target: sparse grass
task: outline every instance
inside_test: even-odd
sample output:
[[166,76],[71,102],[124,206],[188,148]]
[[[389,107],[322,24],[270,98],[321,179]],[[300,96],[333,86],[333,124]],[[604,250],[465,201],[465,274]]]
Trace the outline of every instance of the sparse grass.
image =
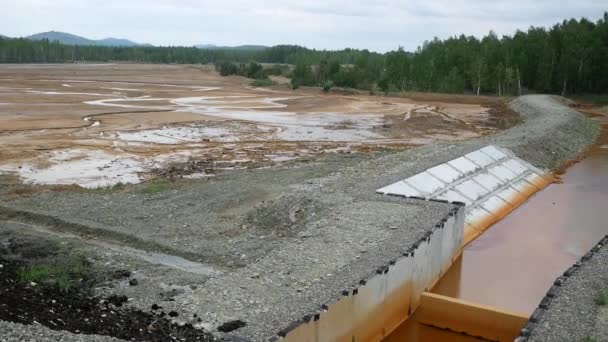
[[594,302],[599,306],[604,306],[608,305],[608,291],[604,290],[602,290],[597,293],[594,298]]
[[162,192],[167,190],[169,187],[167,184],[163,183],[153,182],[155,183],[150,183],[145,185],[142,189],[142,192],[148,194],[154,194]]
[[256,87],[264,87],[271,86],[276,84],[275,82],[269,79],[256,79],[250,83],[251,86]]
[[588,336],[585,337],[580,339],[579,342],[598,342],[598,340],[596,338]]
[[122,190],[126,187],[126,184],[120,182],[118,183],[110,186],[100,187],[92,189],[89,190],[89,191],[101,193],[110,193]]
[[58,287],[66,292],[73,288],[81,287],[83,282],[91,277],[90,267],[84,258],[72,258],[68,259],[57,259],[46,262],[43,262],[29,266],[20,268],[18,272],[22,282],[31,282],[45,284]]

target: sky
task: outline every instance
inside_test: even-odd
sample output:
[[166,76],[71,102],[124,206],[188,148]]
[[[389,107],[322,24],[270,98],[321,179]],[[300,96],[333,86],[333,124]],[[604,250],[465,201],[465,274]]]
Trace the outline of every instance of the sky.
[[246,44],[272,45],[283,44],[296,44],[319,49],[339,49],[349,47],[384,52],[403,46],[407,50],[413,51],[425,41],[435,37],[444,38],[461,34],[482,36],[493,30],[500,36],[513,33],[517,29],[525,30],[530,26],[550,26],[567,18],[584,17],[596,21],[608,10],[608,0],[587,0],[567,1],[545,0],[355,0],[348,1],[328,0],[214,0],[0,0],[0,34],[18,37],[51,30],[67,32],[93,39],[110,37],[125,38],[141,43],[160,45],[181,45],[210,44],[231,46]]

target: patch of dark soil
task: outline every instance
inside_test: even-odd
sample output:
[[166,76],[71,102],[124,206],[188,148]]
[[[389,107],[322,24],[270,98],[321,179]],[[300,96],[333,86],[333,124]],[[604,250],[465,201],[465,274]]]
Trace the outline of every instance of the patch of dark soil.
[[225,323],[218,327],[218,331],[223,332],[230,332],[238,329],[247,325],[246,324],[245,322],[240,320],[235,320],[233,321],[225,322]]
[[506,104],[502,103],[496,103],[489,106],[489,110],[490,118],[489,123],[491,126],[502,130],[510,128],[514,126],[519,123],[521,119],[518,113],[509,108]]
[[62,330],[82,334],[93,334],[110,336],[122,339],[138,341],[216,341],[217,339],[207,332],[196,329],[190,324],[179,326],[170,322],[165,316],[165,312],[149,313],[129,308],[122,307],[122,303],[126,302],[128,298],[116,296],[107,300],[91,296],[87,292],[77,288],[69,291],[65,291],[58,287],[32,283],[24,283],[19,276],[19,271],[24,265],[14,260],[8,260],[0,254],[0,320],[26,324],[41,324],[53,330]]

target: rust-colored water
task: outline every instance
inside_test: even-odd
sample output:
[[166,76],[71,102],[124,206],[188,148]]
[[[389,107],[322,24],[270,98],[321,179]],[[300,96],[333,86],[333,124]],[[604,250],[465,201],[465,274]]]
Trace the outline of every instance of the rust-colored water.
[[[530,314],[538,304],[556,277],[582,256],[600,239],[608,233],[608,223],[604,212],[608,209],[608,146],[600,144],[586,158],[570,167],[563,176],[561,184],[553,184],[537,194],[474,241],[465,249],[461,258],[434,288],[433,292],[500,308]],[[604,138],[607,132],[604,128]]]
[[462,334],[452,332],[418,323],[418,314],[415,313],[392,333],[382,342],[402,342],[406,341],[421,342],[438,342],[442,341],[457,342],[473,342],[488,341],[483,339],[472,337]]
[[[587,157],[566,170],[561,183],[548,186],[494,225],[465,248],[462,255],[435,287],[432,292],[527,315],[531,314],[556,278],[588,251],[595,243],[608,233],[608,222],[604,213],[608,208],[608,116],[595,118],[604,123],[602,135]],[[448,332],[418,324],[415,313],[410,319],[391,334],[385,341],[480,341],[471,337]]]

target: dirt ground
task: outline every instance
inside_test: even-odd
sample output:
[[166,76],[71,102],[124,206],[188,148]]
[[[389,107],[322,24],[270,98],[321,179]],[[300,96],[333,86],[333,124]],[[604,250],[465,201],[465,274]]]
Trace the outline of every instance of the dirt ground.
[[404,98],[351,94],[324,93],[316,89],[288,90],[284,84],[269,88],[253,88],[248,85],[250,80],[240,77],[222,77],[209,65],[73,64],[69,65],[0,65],[0,174],[4,180],[38,184],[76,184],[89,188],[125,183],[137,183],[157,176],[199,178],[227,170],[264,167],[329,152],[366,152],[423,145],[438,141],[455,141],[483,136],[511,126],[517,121],[517,116],[496,100],[482,97],[406,94]]

